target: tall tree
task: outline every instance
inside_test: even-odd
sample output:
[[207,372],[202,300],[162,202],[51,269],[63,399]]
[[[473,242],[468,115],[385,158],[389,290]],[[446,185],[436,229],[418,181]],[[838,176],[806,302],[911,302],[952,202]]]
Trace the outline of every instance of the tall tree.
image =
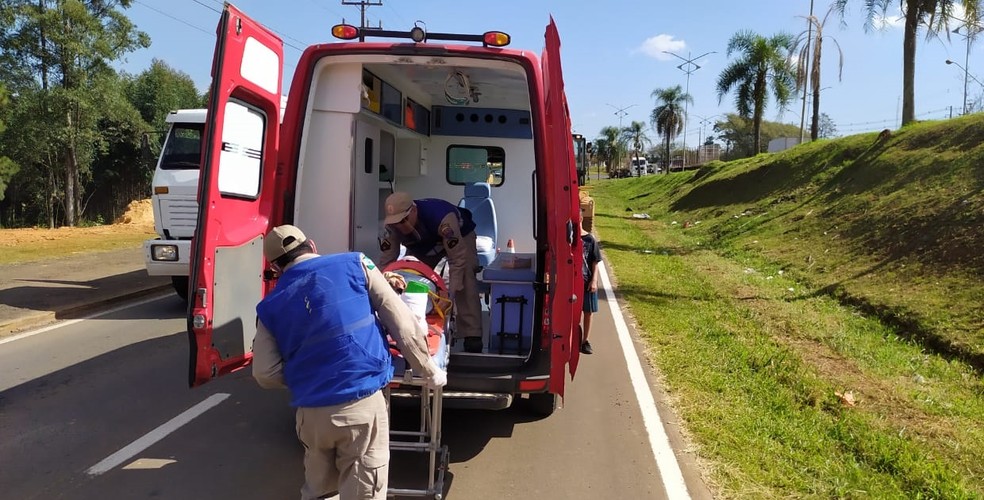
[[[6,190],[8,183],[13,176],[19,169],[18,165],[9,158],[4,155],[4,150],[3,143],[0,141],[0,201],[4,200],[4,194]],[[5,89],[0,83],[0,110],[7,111],[9,104],[9,98]],[[0,135],[4,132],[5,128],[4,121],[5,116],[0,115]]]
[[671,159],[670,146],[674,138],[680,134],[683,130],[686,117],[685,103],[694,103],[691,95],[685,92],[681,85],[667,88],[658,88],[651,92],[651,97],[656,99],[656,105],[650,114],[650,121],[656,132],[663,137],[665,155],[663,159],[664,173],[669,173]]
[[833,4],[822,19],[812,16],[805,17],[811,28],[799,35],[795,41],[791,52],[798,54],[796,66],[796,84],[798,89],[807,88],[813,94],[812,105],[811,132],[811,140],[817,140],[819,132],[821,84],[821,59],[824,42],[827,38],[833,42],[838,52],[838,80],[842,79],[843,59],[843,52],[836,38],[830,37],[825,37],[825,28],[830,15],[836,10]]
[[795,87],[795,76],[788,56],[794,40],[790,34],[780,33],[767,38],[749,31],[739,31],[730,38],[727,50],[728,57],[735,53],[739,57],[725,68],[719,77],[717,84],[719,104],[725,95],[735,89],[735,104],[739,115],[746,118],[751,117],[753,125],[753,143],[756,152],[762,152],[761,125],[770,90],[781,111],[788,105]]
[[131,78],[126,90],[127,97],[140,113],[141,117],[156,130],[163,130],[165,126],[165,117],[169,111],[177,109],[204,107],[203,97],[196,88],[193,80],[188,74],[171,67],[163,61],[154,58],[150,68]]
[[836,125],[829,115],[821,112],[819,122],[819,138],[831,138],[837,135]]
[[[927,39],[935,36],[940,33],[949,33],[949,23],[953,15],[955,6],[959,2],[965,13],[965,20],[978,20],[982,0],[863,0],[866,16],[865,30],[869,30],[876,26],[876,21],[888,15],[888,9],[900,3],[904,17],[903,60],[902,126],[915,120],[915,69],[917,38],[920,27],[925,27]],[[835,0],[835,5],[843,17],[845,8],[850,0]]]
[[604,128],[599,132],[599,136],[594,142],[595,150],[595,154],[598,159],[605,162],[610,176],[617,171],[617,165],[620,163],[622,155],[626,148],[619,128],[610,126]]
[[[754,140],[753,125],[751,120],[734,113],[728,113],[723,120],[716,121],[712,130],[717,134],[716,138],[725,144],[725,153],[721,158],[731,160],[754,156],[762,151],[755,149]],[[762,143],[767,145],[772,139],[787,137],[798,137],[800,127],[796,125],[774,122],[763,120],[760,127]]]
[[[61,201],[66,225],[75,225],[83,199],[82,176],[87,173],[95,153],[100,134],[98,127],[107,96],[106,85],[117,77],[109,63],[138,48],[150,45],[147,35],[139,31],[117,7],[128,8],[133,0],[6,0],[0,19],[0,51],[6,54],[5,58],[28,68],[39,98],[34,119],[43,121],[53,132],[55,154],[52,158],[47,151],[36,151],[29,160],[50,165],[49,181],[54,198]],[[61,177],[60,189],[57,181]]]
[[[643,122],[633,121],[629,126],[624,128],[621,133],[624,140],[631,148],[633,158],[637,158],[644,152],[645,148],[650,142],[649,138],[645,135],[645,128],[646,124]],[[643,173],[639,171],[637,173],[640,177]]]

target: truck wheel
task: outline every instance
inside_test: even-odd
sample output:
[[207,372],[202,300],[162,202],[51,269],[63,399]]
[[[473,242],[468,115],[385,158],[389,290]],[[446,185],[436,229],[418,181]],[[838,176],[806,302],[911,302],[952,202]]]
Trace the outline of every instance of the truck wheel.
[[537,393],[529,395],[529,410],[535,415],[541,417],[548,417],[558,408],[558,397],[556,394],[548,393]]
[[172,276],[171,278],[173,287],[176,293],[182,300],[187,301],[189,293],[189,278],[186,276]]

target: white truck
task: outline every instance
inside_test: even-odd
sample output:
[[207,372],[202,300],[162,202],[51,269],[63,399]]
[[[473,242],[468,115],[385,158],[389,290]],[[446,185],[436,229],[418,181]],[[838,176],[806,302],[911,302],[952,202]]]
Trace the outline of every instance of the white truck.
[[144,254],[148,274],[154,276],[170,276],[176,293],[183,299],[187,300],[191,241],[197,225],[198,205],[197,200],[201,155],[202,137],[206,119],[206,109],[184,109],[170,112],[166,118],[169,128],[159,156],[152,182],[152,204],[157,238],[144,242]]

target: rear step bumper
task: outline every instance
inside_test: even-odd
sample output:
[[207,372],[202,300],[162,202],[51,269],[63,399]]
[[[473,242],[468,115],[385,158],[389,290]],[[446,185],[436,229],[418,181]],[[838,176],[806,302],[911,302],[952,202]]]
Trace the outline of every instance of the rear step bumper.
[[[499,410],[508,408],[512,403],[514,395],[507,393],[487,393],[477,392],[443,391],[443,405],[445,409]],[[414,392],[397,389],[391,391],[391,403],[396,404],[408,403],[419,404],[420,392]]]

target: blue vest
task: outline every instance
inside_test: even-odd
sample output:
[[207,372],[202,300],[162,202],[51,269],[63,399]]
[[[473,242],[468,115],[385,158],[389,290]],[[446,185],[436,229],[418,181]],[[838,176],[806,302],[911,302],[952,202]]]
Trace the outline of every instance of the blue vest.
[[389,382],[393,374],[391,356],[368,297],[367,280],[362,266],[360,253],[346,253],[319,257],[301,262],[291,267],[280,277],[276,286],[256,307],[258,317],[271,332],[284,360],[284,378],[292,396],[291,405],[295,407],[321,407],[353,401],[370,396]]
[[417,222],[415,226],[420,236],[420,240],[412,243],[403,242],[407,249],[407,253],[421,258],[430,254],[435,255],[443,254],[442,238],[439,232],[441,222],[450,212],[457,215],[462,237],[472,233],[476,227],[472,219],[470,211],[464,208],[460,208],[444,200],[427,198],[415,200],[417,211]]

